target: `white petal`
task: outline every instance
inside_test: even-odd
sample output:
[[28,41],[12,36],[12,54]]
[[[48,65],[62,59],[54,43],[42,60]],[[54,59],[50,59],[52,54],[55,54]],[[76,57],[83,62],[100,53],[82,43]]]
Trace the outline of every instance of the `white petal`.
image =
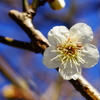
[[[51,45],[56,46],[59,44],[60,44],[60,42],[64,41],[64,39],[65,41],[68,33],[69,35],[68,30],[65,26],[54,26],[56,27],[52,27],[54,28],[50,30],[48,34],[48,40]],[[65,36],[65,34],[66,34],[66,35]],[[58,40],[59,40],[59,41],[58,42]]]
[[86,46],[82,52],[82,54],[85,56],[81,57],[86,61],[86,63],[81,65],[82,67],[87,68],[93,67],[96,63],[97,65],[97,63],[99,59],[99,53],[97,49],[94,45],[90,44],[87,46]]
[[51,59],[57,56],[59,54],[55,52],[51,52],[51,50],[55,50],[55,47],[53,46],[51,46],[47,48],[44,53],[43,62],[44,65],[49,68],[55,68],[59,67],[60,63],[61,65],[60,59],[57,58],[51,61]]
[[68,37],[69,33],[69,31],[67,27],[63,26],[59,26],[59,32],[63,35]]
[[72,68],[70,62],[66,63],[68,64],[63,65],[62,64],[59,68],[60,75],[64,78],[62,79],[68,80],[72,79],[76,80],[81,74],[82,69],[80,68],[82,67],[78,66],[76,67],[72,62]]
[[74,25],[70,28],[70,34],[71,36],[75,36],[75,38],[78,38],[80,42],[82,42],[83,45],[88,44],[92,41],[93,37],[93,32],[91,28],[91,27],[84,23],[78,23]]

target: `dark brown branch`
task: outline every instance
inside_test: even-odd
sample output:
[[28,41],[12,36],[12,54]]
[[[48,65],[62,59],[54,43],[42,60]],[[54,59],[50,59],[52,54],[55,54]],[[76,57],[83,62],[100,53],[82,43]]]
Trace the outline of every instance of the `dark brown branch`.
[[18,91],[21,92],[23,98],[26,98],[23,100],[40,100],[36,93],[35,92],[30,90],[27,84],[21,77],[17,75],[11,67],[6,63],[4,59],[0,56],[0,70],[3,74],[4,72],[4,75],[12,81],[17,87],[15,88],[18,88]]
[[31,51],[35,51],[34,48],[36,47],[32,48],[32,43],[24,42],[12,39],[12,38],[0,36],[0,43],[3,43],[8,45],[11,46],[23,49]]
[[37,51],[38,52],[43,53],[46,48],[50,45],[47,40],[42,34],[41,32],[35,29],[32,23],[32,18],[30,14],[25,12],[23,12],[21,13],[15,10],[11,10],[9,13],[9,16],[23,29],[26,33],[30,39],[32,43],[35,48],[33,49],[37,48],[35,52]]
[[88,81],[82,76],[81,76],[76,80],[72,80],[72,79],[68,81],[75,87],[75,89],[81,93],[87,100],[100,100],[100,94]]

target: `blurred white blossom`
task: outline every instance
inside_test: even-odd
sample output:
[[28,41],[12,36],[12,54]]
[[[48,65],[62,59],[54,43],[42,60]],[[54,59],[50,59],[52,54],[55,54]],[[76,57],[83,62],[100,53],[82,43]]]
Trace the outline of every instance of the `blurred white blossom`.
[[87,68],[93,67],[98,61],[99,59],[99,53],[97,49],[94,45],[90,44],[88,44],[92,41],[93,37],[93,33],[91,27],[84,23],[77,23],[68,30],[65,26],[56,26],[51,29],[48,34],[48,41],[50,42],[51,46],[46,49],[44,53],[43,63],[49,68],[55,68],[59,67],[59,69],[60,75],[64,78],[62,79],[68,80],[72,79],[76,80],[80,75],[82,70],[82,67]]

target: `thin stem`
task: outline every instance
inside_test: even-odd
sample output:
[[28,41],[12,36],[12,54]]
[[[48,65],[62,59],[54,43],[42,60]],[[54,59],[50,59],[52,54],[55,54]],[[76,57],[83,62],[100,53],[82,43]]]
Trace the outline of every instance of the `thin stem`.
[[36,10],[38,9],[36,8],[38,8],[40,4],[40,0],[33,0],[32,4],[31,4],[33,9]]
[[22,0],[23,11],[26,12],[24,11],[28,11],[29,3],[28,5],[28,0]]
[[0,36],[0,43],[3,43],[7,45],[19,48],[31,51],[34,51],[32,47],[32,44],[27,42],[24,42],[12,39],[12,38]]

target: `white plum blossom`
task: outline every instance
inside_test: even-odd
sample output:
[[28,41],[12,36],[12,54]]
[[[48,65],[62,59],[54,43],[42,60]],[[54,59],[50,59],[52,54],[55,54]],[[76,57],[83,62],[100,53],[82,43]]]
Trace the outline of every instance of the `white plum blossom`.
[[48,41],[50,42],[51,46],[46,49],[44,53],[44,56],[43,61],[44,65],[48,67],[49,68],[59,68],[59,72],[63,79],[68,80],[72,79],[76,80],[80,76],[82,71],[82,67],[87,68],[93,67],[98,61],[99,59],[99,53],[97,49],[94,45],[90,44],[88,44],[92,41],[93,37],[93,33],[91,27],[84,23],[78,23],[74,25],[68,30],[65,26],[56,26],[51,29],[48,34]]

